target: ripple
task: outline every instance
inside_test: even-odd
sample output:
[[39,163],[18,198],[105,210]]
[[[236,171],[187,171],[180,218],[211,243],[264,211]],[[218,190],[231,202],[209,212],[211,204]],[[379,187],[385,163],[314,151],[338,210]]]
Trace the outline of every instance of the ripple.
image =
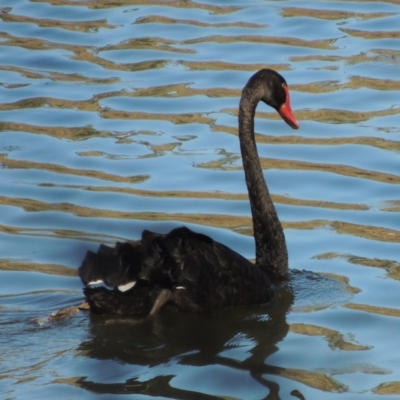
[[[36,397],[57,397],[60,388],[72,398],[84,398],[94,392],[103,395],[130,393],[134,396],[208,399],[224,397],[292,398],[300,393],[305,399],[399,394],[395,376],[400,367],[394,350],[400,325],[397,299],[399,276],[398,244],[400,240],[397,155],[400,150],[399,107],[398,1],[310,2],[304,6],[291,2],[254,1],[200,2],[185,0],[160,0],[149,3],[137,0],[6,0],[0,9],[1,73],[0,169],[1,173],[0,270],[3,285],[0,293],[2,361],[6,397],[22,398],[34,388]],[[260,107],[256,117],[256,138],[266,178],[284,228],[290,254],[291,284],[280,287],[273,302],[258,307],[230,309],[205,315],[179,315],[167,309],[154,319],[140,322],[74,313],[67,318],[49,317],[55,312],[77,306],[83,299],[77,269],[86,251],[104,243],[139,238],[143,227],[162,232],[183,224],[212,236],[253,260],[252,225],[237,136],[237,108],[242,86],[254,71],[268,67],[282,72],[290,87],[293,111],[302,124],[295,133],[282,123],[276,112]]]
[[4,9],[0,9],[0,19],[5,22],[18,23],[22,24],[27,23],[34,24],[42,28],[56,28],[68,30],[73,31],[78,31],[88,33],[96,33],[100,29],[104,28],[108,29],[112,29],[116,27],[115,25],[108,24],[106,19],[99,20],[77,21],[62,21],[54,19],[46,19],[30,17],[25,15],[10,14],[11,9],[6,9],[2,8]]
[[320,10],[305,8],[286,7],[282,9],[282,16],[287,17],[299,17],[299,16],[315,18],[330,20],[343,20],[351,18],[366,19],[366,20],[383,18],[396,15],[396,13],[380,12],[367,13],[363,13],[348,11],[343,11],[331,9],[324,9]]

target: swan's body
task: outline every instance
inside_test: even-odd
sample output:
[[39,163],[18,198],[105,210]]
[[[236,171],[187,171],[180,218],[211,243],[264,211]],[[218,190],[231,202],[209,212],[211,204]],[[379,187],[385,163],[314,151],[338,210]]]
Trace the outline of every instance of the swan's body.
[[[203,234],[196,233],[184,227],[175,229],[164,235],[144,230],[141,240],[129,243],[117,243],[114,248],[101,245],[97,253],[88,252],[79,270],[81,278],[86,287],[84,291],[92,312],[131,315],[147,315],[156,313],[164,304],[169,303],[181,310],[196,312],[237,305],[263,304],[273,297],[276,284],[286,279],[288,271],[288,256],[283,230],[264,179],[254,137],[254,118],[256,106],[260,100],[276,109],[285,121],[293,128],[299,127],[290,107],[289,93],[285,79],[274,71],[265,69],[252,76],[243,90],[239,110],[239,135],[244,169],[251,207],[256,250],[256,263],[252,263],[233,250]],[[93,283],[104,283],[114,290],[93,287]]]

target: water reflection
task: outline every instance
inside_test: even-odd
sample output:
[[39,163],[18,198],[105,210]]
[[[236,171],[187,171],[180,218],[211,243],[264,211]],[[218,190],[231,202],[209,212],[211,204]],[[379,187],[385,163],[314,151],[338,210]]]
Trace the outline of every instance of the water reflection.
[[[292,289],[288,285],[279,289],[276,297],[270,304],[251,308],[243,307],[229,309],[206,314],[198,314],[179,313],[169,309],[143,322],[119,319],[108,319],[95,315],[91,316],[91,339],[80,345],[80,351],[86,356],[103,362],[112,361],[133,366],[134,373],[130,376],[126,369],[122,374],[124,382],[103,383],[109,377],[98,371],[80,380],[76,383],[83,388],[98,393],[144,393],[154,396],[169,396],[179,399],[193,398],[190,375],[186,376],[189,366],[194,367],[200,373],[199,380],[203,373],[201,367],[217,366],[226,376],[217,378],[224,380],[236,375],[242,378],[247,375],[248,385],[260,385],[268,389],[264,398],[270,398],[271,393],[279,394],[279,385],[269,380],[267,376],[281,373],[282,369],[268,365],[268,357],[278,350],[278,343],[284,339],[290,329],[285,317],[294,300]],[[196,391],[195,398],[204,399],[218,398],[208,394],[207,383],[202,382]],[[113,368],[114,362],[108,368]],[[175,380],[179,373],[179,379]]]
[[[374,398],[400,393],[397,336],[400,329],[399,290],[399,148],[399,1],[311,2],[300,5],[293,1],[201,2],[185,0],[79,0],[3,0],[0,9],[1,40],[0,165],[0,238],[1,398],[58,398],[93,398],[93,393],[135,393],[134,398],[214,399],[219,398],[289,399],[291,390],[299,389],[307,399]],[[303,129],[294,135],[280,128],[275,115],[260,107],[256,122],[257,141],[267,179],[285,229],[292,269],[329,273],[344,282],[345,291],[320,278],[301,281],[302,272],[292,277],[295,301],[286,293],[286,305],[230,310],[210,315],[176,315],[170,310],[139,325],[80,314],[42,327],[32,321],[83,300],[76,269],[89,246],[136,238],[145,226],[161,232],[183,224],[217,238],[249,258],[254,257],[247,196],[244,186],[237,136],[237,103],[242,85],[252,73],[266,66],[284,73],[290,84],[294,109]]]

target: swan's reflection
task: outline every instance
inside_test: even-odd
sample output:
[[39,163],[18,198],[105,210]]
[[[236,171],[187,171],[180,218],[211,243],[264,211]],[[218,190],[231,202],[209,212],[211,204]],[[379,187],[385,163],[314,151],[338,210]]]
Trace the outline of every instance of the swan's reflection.
[[[80,349],[87,358],[103,361],[101,367],[97,366],[95,372],[84,379],[80,379],[78,383],[81,387],[96,393],[132,393],[178,399],[211,399],[220,398],[220,394],[213,392],[207,382],[190,384],[191,380],[187,378],[190,373],[206,369],[219,371],[213,380],[221,380],[235,386],[233,378],[238,373],[247,375],[248,386],[242,390],[252,391],[256,386],[261,398],[270,399],[279,399],[279,384],[266,379],[264,375],[279,374],[279,368],[268,366],[266,359],[278,349],[277,344],[284,339],[288,332],[289,327],[286,321],[286,315],[293,302],[293,291],[289,285],[284,285],[278,291],[275,297],[269,304],[255,307],[241,307],[225,309],[208,314],[194,314],[177,312],[171,309],[165,309],[157,315],[144,321],[135,321],[124,319],[114,319],[93,315],[91,321],[91,339],[81,344]],[[116,377],[118,368],[122,373]],[[231,388],[227,387],[227,392],[231,393]],[[111,374],[113,383],[109,383]]]

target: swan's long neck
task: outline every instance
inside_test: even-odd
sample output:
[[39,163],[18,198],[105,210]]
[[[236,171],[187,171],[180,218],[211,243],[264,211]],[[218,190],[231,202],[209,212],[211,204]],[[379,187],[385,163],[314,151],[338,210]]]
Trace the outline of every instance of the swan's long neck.
[[288,265],[288,254],[283,229],[278,217],[263,175],[262,169],[256,146],[254,131],[254,118],[257,105],[260,100],[256,93],[249,91],[245,88],[240,102],[239,113],[239,137],[246,182],[251,207],[256,251],[256,264],[266,272],[272,281],[277,282],[281,281],[287,277]]

